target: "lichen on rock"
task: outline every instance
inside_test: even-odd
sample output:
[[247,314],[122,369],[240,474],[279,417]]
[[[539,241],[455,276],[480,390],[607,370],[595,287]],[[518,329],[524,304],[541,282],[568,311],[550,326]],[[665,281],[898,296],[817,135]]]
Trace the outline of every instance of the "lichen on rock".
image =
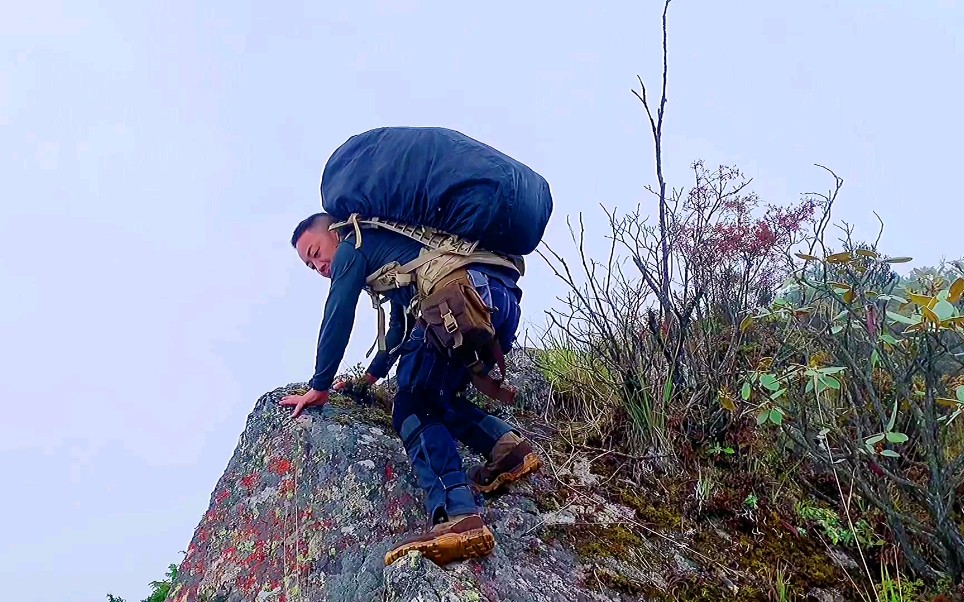
[[551,602],[623,600],[622,594],[604,587],[586,570],[577,551],[559,542],[546,542],[539,532],[548,524],[578,520],[575,516],[555,512],[543,513],[538,502],[559,486],[542,473],[485,502],[484,517],[497,538],[497,547],[490,556],[440,567],[413,553],[386,569],[384,554],[408,533],[426,529],[423,496],[417,487],[406,454],[383,409],[335,399],[324,408],[308,410],[296,421],[277,403],[286,395],[306,388],[303,382],[276,389],[261,396],[250,414],[235,451],[211,496],[209,508],[196,528],[168,600],[178,602],[201,600],[228,602],[253,601],[269,602],[375,600],[412,601],[454,600]]

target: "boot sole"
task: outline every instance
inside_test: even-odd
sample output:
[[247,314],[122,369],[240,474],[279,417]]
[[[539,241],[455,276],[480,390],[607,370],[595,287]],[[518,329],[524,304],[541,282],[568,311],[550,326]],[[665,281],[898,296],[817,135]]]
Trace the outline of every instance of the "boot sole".
[[472,558],[484,557],[492,552],[495,546],[495,537],[488,527],[483,528],[457,534],[450,533],[444,534],[434,539],[406,544],[386,554],[385,561],[386,567],[410,552],[417,551],[440,566],[456,561]]
[[504,485],[518,480],[529,474],[533,473],[543,465],[537,454],[531,453],[526,455],[521,465],[511,471],[500,474],[493,482],[487,485],[483,485],[478,483],[473,483],[472,486],[475,490],[481,493],[490,493],[495,491]]

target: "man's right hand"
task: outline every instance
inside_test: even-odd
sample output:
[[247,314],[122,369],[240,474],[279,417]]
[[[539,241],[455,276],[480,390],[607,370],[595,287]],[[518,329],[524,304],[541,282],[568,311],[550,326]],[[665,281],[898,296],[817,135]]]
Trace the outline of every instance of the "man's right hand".
[[[345,389],[352,385],[355,379],[349,377],[336,382],[332,387],[332,389],[337,392]],[[373,385],[378,379],[369,373],[365,373],[363,377],[364,381],[369,385]]]

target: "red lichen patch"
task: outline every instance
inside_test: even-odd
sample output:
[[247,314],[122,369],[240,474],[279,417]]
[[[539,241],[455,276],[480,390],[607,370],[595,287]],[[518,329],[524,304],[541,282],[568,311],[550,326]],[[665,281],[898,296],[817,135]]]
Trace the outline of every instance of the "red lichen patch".
[[201,528],[197,533],[195,537],[195,541],[199,544],[204,544],[209,540],[210,534],[206,528]]
[[253,473],[246,476],[241,479],[241,484],[250,494],[258,482],[256,473]]
[[216,504],[220,505],[230,497],[230,490],[223,490],[217,495],[216,500]]
[[280,494],[286,496],[293,493],[295,489],[294,479],[287,479],[281,482],[279,489]]
[[394,479],[394,471],[391,463],[387,463],[385,467],[385,477],[386,481],[390,481]]
[[276,474],[280,476],[289,473],[291,470],[291,462],[284,458],[273,458],[269,465],[269,469]]
[[236,580],[235,584],[237,588],[246,593],[250,594],[256,585],[257,581],[257,576],[253,574],[241,574]]
[[241,563],[250,571],[255,572],[260,570],[262,565],[267,558],[264,541],[258,541],[255,546],[255,550],[244,559]]

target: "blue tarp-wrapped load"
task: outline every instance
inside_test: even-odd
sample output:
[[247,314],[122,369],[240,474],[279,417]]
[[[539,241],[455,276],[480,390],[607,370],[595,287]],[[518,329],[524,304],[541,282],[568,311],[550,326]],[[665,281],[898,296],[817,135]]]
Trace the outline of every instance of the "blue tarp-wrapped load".
[[530,168],[491,147],[453,130],[443,128],[387,127],[372,130],[352,137],[335,151],[324,168],[321,183],[322,205],[326,212],[343,221],[356,212],[363,218],[379,217],[412,225],[428,226],[476,241],[489,251],[515,255],[526,255],[534,251],[542,238],[552,210],[552,201],[547,181]]

